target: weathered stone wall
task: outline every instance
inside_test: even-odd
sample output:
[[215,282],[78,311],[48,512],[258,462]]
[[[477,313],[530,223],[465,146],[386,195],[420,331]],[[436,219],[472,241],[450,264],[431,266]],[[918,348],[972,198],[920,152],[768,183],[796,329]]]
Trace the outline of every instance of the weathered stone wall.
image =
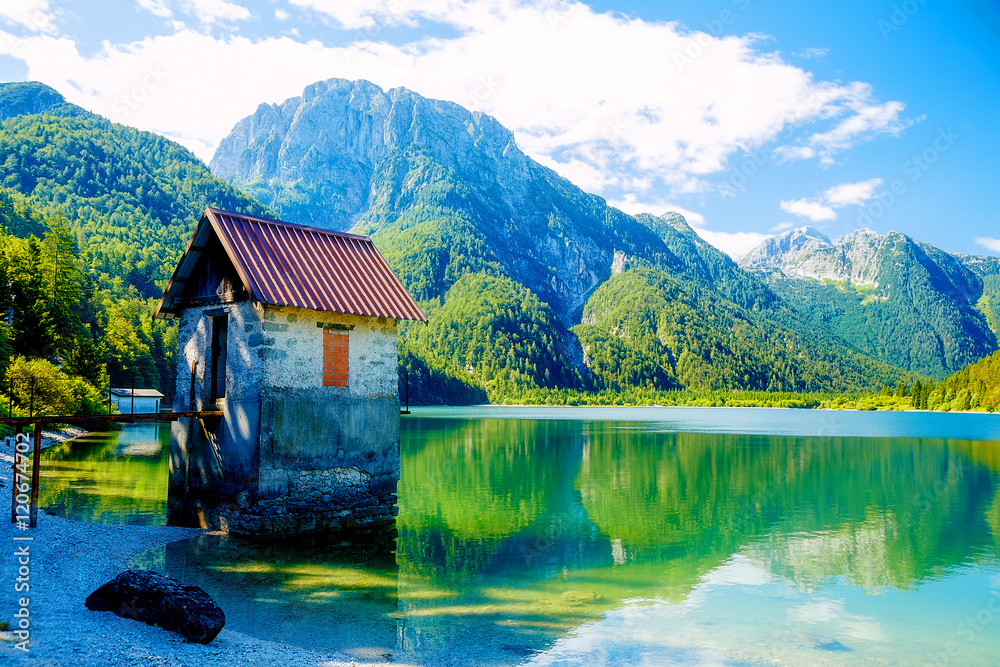
[[322,388],[322,325],[336,325],[353,328],[349,330],[349,375],[347,388],[338,388],[338,394],[364,398],[374,396],[398,396],[397,372],[396,323],[394,319],[356,316],[344,314],[320,312],[288,307],[275,308],[269,307],[263,313],[260,338],[253,339],[260,344],[257,353],[264,361],[263,385],[267,387],[297,389]]
[[[181,320],[176,409],[187,409],[190,399],[190,361],[197,360],[195,407],[206,407],[210,372],[211,324],[208,318],[224,310],[229,314],[227,386],[226,398],[218,403],[226,415],[219,425],[194,424],[175,422],[171,450],[171,513],[179,523],[193,522],[251,535],[283,535],[390,523],[395,513],[395,492],[399,474],[399,413],[395,319],[327,313],[288,307],[264,307],[246,301],[238,304],[188,309]],[[324,387],[322,382],[324,326],[348,332],[348,387]]]

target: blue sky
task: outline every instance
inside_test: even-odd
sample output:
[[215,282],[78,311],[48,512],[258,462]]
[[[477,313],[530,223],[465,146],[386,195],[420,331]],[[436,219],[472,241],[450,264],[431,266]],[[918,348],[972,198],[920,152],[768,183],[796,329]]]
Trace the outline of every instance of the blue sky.
[[4,0],[0,7],[0,80],[40,80],[60,90],[70,100],[117,121],[177,139],[207,161],[234,123],[264,102],[279,103],[313,81],[334,77],[365,78],[385,88],[401,86],[493,115],[515,132],[519,146],[539,161],[630,212],[681,210],[706,239],[737,257],[768,235],[809,223],[834,237],[860,227],[900,231],[953,252],[1000,254],[1000,204],[994,195],[1000,135],[995,119],[1000,100],[1000,4],[981,0],[846,1],[830,3],[752,0],[653,1],[485,0]]

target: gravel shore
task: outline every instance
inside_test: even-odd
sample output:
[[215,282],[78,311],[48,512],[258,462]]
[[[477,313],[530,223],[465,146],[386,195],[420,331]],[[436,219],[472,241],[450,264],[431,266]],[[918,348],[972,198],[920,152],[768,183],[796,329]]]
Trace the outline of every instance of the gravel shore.
[[30,536],[30,634],[29,654],[15,648],[12,641],[0,642],[1,664],[32,666],[88,666],[233,665],[271,667],[289,665],[333,667],[365,664],[341,654],[314,652],[258,639],[225,628],[209,645],[189,644],[181,636],[106,612],[90,612],[83,604],[88,594],[126,568],[133,558],[147,549],[203,533],[200,529],[84,524],[40,513],[35,531],[20,531],[6,521],[0,522],[0,543],[4,554],[0,580],[4,592],[0,600],[0,619],[13,623],[19,595],[13,592],[18,566],[14,551],[24,543],[13,538]]
[[[149,549],[206,532],[199,529],[85,524],[38,512],[38,524],[35,530],[20,530],[6,520],[6,508],[0,521],[0,591],[0,619],[15,627],[14,613],[19,609],[18,598],[29,596],[30,626],[29,653],[15,648],[14,641],[0,640],[0,664],[20,666],[67,666],[105,667],[110,665],[146,667],[157,666],[238,665],[242,667],[310,666],[335,667],[365,664],[343,654],[310,651],[256,638],[226,628],[208,645],[189,644],[181,636],[106,612],[90,612],[83,604],[90,593],[125,569],[136,556]],[[9,508],[13,453],[9,441],[0,442],[0,507]],[[14,591],[20,565],[14,552],[27,543],[29,551],[29,593]],[[46,432],[43,448],[82,434],[77,430],[70,432]],[[14,537],[32,537],[31,541],[16,541]]]

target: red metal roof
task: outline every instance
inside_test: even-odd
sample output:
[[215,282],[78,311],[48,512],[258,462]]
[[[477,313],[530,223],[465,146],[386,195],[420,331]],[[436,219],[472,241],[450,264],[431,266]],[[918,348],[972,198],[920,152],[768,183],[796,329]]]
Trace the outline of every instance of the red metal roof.
[[179,301],[185,283],[194,270],[199,254],[212,232],[217,235],[252,298],[262,303],[323,311],[414,320],[426,322],[425,316],[368,237],[360,236],[249,216],[208,208],[178,265],[157,310],[157,317],[177,316],[182,305]]

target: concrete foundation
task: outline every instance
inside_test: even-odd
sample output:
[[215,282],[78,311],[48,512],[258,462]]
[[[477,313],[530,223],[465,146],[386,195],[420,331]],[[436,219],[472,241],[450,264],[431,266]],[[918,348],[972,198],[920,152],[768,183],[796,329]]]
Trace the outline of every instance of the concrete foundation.
[[[174,422],[171,441],[168,522],[173,525],[198,525],[255,537],[278,537],[392,524],[396,511],[396,485],[399,475],[399,416],[395,320],[311,311],[291,307],[269,308],[245,301],[184,310],[179,329],[180,348],[175,409],[208,408],[214,403],[225,415],[214,423],[201,420]],[[348,332],[348,387],[323,386],[323,328]],[[228,330],[224,398],[211,400],[211,377],[222,377],[221,368],[212,373],[212,325],[224,319]],[[191,362],[197,362],[192,402]]]

